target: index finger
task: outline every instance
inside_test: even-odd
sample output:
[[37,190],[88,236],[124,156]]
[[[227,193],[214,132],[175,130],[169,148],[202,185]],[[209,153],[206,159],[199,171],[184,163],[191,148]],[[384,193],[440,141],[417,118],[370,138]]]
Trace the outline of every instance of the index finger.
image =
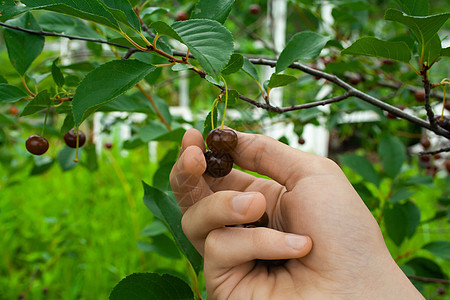
[[270,137],[262,135],[236,132],[238,136],[238,145],[231,154],[236,164],[245,169],[270,177],[286,187],[288,191],[293,189],[295,185],[301,178],[317,174],[324,174],[328,168],[324,168],[324,163],[327,159],[295,149]]

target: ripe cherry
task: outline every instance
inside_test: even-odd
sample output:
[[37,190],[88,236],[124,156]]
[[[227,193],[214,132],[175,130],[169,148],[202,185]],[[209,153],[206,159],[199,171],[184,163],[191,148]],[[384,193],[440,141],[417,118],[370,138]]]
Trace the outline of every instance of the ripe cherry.
[[238,141],[237,134],[233,130],[227,129],[214,129],[207,135],[206,142],[210,150],[214,152],[221,153],[230,153],[236,148]]
[[260,14],[261,10],[261,7],[257,4],[252,4],[249,8],[249,10],[250,14],[255,15],[256,15]]
[[431,156],[430,154],[422,154],[424,155],[420,155],[419,158],[420,161],[426,163],[430,162]]
[[300,145],[304,145],[306,142],[304,138],[302,137],[301,136],[298,140],[298,142]]
[[176,20],[179,21],[185,21],[189,19],[189,16],[187,12],[183,11],[178,11],[176,14]]
[[41,155],[45,153],[46,153],[49,148],[49,144],[47,140],[44,138],[40,136],[36,135],[32,135],[27,138],[25,145],[26,145],[26,147],[27,151],[35,155]]
[[207,166],[205,173],[210,176],[216,178],[223,177],[227,175],[231,172],[233,165],[233,158],[227,153],[219,153],[211,151],[207,151],[204,155],[206,160]]
[[[72,129],[64,135],[64,140],[67,146],[71,148],[76,148],[77,144],[77,136],[74,130],[75,129]],[[79,147],[81,147],[85,144],[86,138],[85,134],[80,130],[79,131]]]
[[426,135],[422,135],[421,140],[420,138],[420,143],[424,149],[429,149],[431,145],[431,143],[427,136]]
[[114,145],[110,142],[105,142],[104,147],[107,149],[111,149],[113,146]]
[[438,125],[444,129],[448,131],[450,131],[450,118],[445,116],[441,119],[441,117],[439,116],[435,116],[435,120]]
[[394,61],[392,60],[383,58],[381,61],[381,64],[384,65],[393,65],[394,63]]
[[425,91],[420,89],[421,90],[417,90],[414,92],[414,96],[415,100],[422,103],[423,102],[425,102]]

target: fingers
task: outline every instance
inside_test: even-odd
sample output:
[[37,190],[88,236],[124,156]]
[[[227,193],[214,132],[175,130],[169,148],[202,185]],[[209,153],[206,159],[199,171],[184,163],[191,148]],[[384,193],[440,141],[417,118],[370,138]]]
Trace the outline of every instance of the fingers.
[[222,228],[228,225],[244,224],[256,221],[263,215],[266,207],[265,199],[263,195],[259,193],[243,193],[232,191],[221,191],[206,197],[188,209],[183,217],[182,222],[183,231],[191,242],[200,253],[204,254],[204,242],[208,234],[213,230],[218,228]]
[[238,144],[235,150],[232,154],[236,164],[245,169],[270,177],[286,187],[288,191],[293,189],[296,183],[302,177],[310,174],[320,168],[320,157],[297,150],[274,139],[266,136],[261,135],[249,134],[237,132],[238,136]]
[[248,228],[228,227],[226,228],[216,229],[209,234],[205,242],[205,269],[214,269],[229,268],[243,264],[257,259],[266,260],[293,259],[303,257],[309,253],[312,247],[312,241],[309,237],[305,236],[281,232],[273,229],[261,227],[255,228]]
[[171,186],[175,196],[182,211],[184,213],[188,207],[192,205],[196,202],[212,193],[202,176],[206,168],[206,164],[203,152],[205,147],[200,132],[194,129],[190,129],[184,135],[182,143],[182,147],[179,158],[173,167],[169,177]]

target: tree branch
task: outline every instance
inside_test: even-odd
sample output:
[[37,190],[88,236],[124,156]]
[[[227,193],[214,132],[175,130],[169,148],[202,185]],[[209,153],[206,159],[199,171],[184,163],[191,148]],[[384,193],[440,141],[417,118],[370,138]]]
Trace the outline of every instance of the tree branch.
[[431,278],[419,276],[413,276],[411,275],[407,277],[410,279],[426,282],[440,283],[445,284],[450,284],[450,280],[440,279],[435,278]]
[[442,148],[437,150],[431,151],[419,152],[418,155],[432,155],[445,152],[450,152],[450,147],[446,148]]

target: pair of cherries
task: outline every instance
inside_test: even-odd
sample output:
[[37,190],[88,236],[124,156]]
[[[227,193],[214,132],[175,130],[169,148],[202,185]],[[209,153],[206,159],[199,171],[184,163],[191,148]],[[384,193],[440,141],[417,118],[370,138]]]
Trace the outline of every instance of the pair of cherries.
[[[29,153],[36,155],[42,155],[48,151],[49,147],[49,142],[44,138],[38,135],[32,135],[27,138],[26,143],[26,148]],[[77,147],[76,139],[77,141],[77,136],[74,129],[72,129],[64,135],[64,140],[67,146],[73,148]],[[86,140],[85,134],[81,131],[79,131],[79,147],[83,146]]]
[[[210,176],[216,178],[224,177],[230,173],[232,169],[234,161],[230,153],[233,152],[237,145],[238,141],[237,135],[233,130],[227,129],[219,129],[221,128],[212,130],[207,136],[206,143],[210,150],[204,153],[207,165],[205,173]],[[262,227],[267,227],[269,220],[267,213],[265,213],[260,219],[255,222],[242,225],[247,228]]]

